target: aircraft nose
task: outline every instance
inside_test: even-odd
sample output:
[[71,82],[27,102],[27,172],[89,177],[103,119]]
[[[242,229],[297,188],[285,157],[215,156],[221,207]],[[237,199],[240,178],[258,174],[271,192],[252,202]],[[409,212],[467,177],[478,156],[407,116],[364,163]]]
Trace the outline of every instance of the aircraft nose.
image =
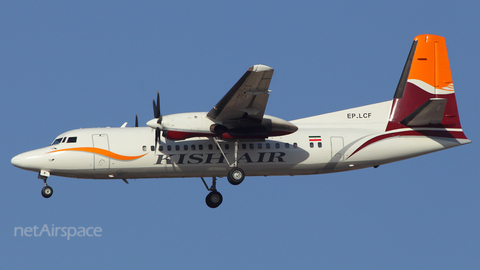
[[34,150],[22,153],[12,158],[11,161],[12,165],[13,165],[19,168],[27,170],[32,170],[36,171],[37,170],[41,167],[45,167],[44,160],[43,156],[45,151],[44,149],[36,149],[38,150]]
[[12,166],[13,165],[17,167],[21,167],[21,165],[23,160],[23,156],[24,155],[20,154],[16,156],[11,159]]

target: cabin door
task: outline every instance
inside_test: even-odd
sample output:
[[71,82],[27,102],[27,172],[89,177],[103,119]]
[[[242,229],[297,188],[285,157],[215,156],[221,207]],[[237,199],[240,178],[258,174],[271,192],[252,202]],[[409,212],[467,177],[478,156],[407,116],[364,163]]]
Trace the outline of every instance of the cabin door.
[[98,149],[99,150],[95,149],[96,153],[92,154],[94,155],[94,169],[96,170],[109,169],[110,167],[110,158],[107,156],[103,154],[106,154],[103,150],[109,151],[109,147],[108,136],[107,134],[93,134],[92,137],[93,143],[93,147]]
[[343,137],[335,136],[336,137],[331,137],[331,156],[332,158],[336,156],[337,156],[338,161],[343,161],[344,159],[344,155],[341,153],[338,152],[343,149],[344,145],[344,141]]

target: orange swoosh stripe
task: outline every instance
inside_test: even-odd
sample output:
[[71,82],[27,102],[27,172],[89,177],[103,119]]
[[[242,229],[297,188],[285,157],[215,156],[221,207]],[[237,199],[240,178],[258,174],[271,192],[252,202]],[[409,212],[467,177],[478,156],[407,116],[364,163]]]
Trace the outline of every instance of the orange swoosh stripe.
[[76,148],[72,148],[56,150],[47,153],[52,153],[66,151],[74,151],[87,152],[101,155],[118,160],[128,161],[138,159],[148,154],[148,153],[142,155],[136,156],[130,156],[120,155],[107,150],[93,147],[80,147]]

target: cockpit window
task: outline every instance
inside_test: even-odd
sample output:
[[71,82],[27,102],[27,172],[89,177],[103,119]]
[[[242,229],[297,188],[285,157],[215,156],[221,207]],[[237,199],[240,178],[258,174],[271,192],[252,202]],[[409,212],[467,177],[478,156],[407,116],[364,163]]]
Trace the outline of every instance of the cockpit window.
[[76,143],[77,141],[77,137],[69,137],[67,141],[67,143]]
[[60,143],[62,141],[63,137],[59,138],[58,138],[53,141],[51,145],[55,145]]

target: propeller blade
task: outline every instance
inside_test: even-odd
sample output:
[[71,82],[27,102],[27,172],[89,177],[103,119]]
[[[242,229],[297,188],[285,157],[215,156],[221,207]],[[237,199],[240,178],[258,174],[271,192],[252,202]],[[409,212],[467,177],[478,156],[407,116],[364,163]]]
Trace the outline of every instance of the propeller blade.
[[136,115],[135,120],[135,127],[138,127],[138,115]]
[[156,111],[157,115],[156,118],[158,118],[157,124],[161,124],[162,120],[162,116],[160,110],[160,102],[159,93],[157,90],[157,104]]
[[154,98],[153,102],[154,118],[155,118],[159,119],[157,121],[158,124],[161,124],[162,120],[162,116],[160,110],[160,103],[159,92],[157,92],[157,101],[156,103]]
[[153,101],[153,106],[154,114],[154,118],[158,118],[159,115],[157,113],[157,107],[154,99]]
[[[156,103],[154,98],[153,100],[153,102],[154,118],[156,118],[157,119],[157,123],[161,125],[162,120],[162,116],[160,112],[160,100],[159,93],[157,90],[157,99]],[[158,128],[155,128],[155,151],[157,151],[157,147],[161,142],[161,131],[160,127],[156,127]]]
[[161,142],[160,138],[161,132],[160,128],[157,127],[155,130],[155,152],[157,149],[157,144],[160,144]]

